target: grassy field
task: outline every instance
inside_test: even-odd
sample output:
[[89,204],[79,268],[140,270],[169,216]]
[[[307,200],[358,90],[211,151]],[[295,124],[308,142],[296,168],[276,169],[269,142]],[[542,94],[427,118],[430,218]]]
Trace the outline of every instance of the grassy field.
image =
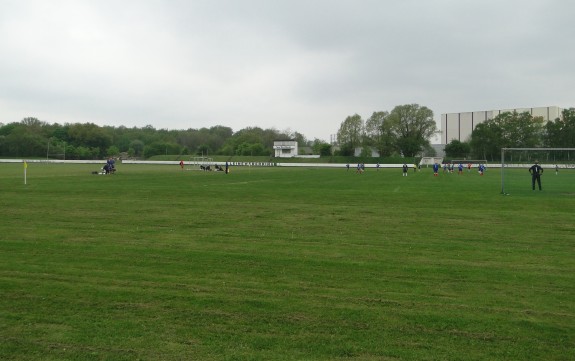
[[360,175],[351,170],[308,168],[233,168],[228,176],[219,172],[181,171],[178,166],[118,165],[118,173],[110,176],[90,175],[95,165],[30,164],[24,186],[22,164],[0,164],[0,360],[574,360],[575,354],[575,241],[573,177],[567,172],[543,177],[544,191],[532,192],[527,170],[508,171],[509,196],[500,195],[500,171],[491,168],[482,178],[475,172],[434,176],[429,168],[402,178],[400,170],[372,170]]

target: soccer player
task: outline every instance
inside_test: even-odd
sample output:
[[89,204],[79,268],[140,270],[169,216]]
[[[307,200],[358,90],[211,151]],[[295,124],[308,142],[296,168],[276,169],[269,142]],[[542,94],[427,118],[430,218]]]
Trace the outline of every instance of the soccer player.
[[478,168],[478,173],[479,171],[480,176],[483,176],[485,169],[485,168],[484,164],[480,164]]
[[461,175],[463,172],[463,164],[461,163],[459,163],[458,168],[458,175]]
[[403,176],[407,176],[408,168],[407,164],[403,164],[402,169],[403,167]]
[[540,191],[542,190],[541,183],[541,176],[543,173],[543,169],[538,163],[538,161],[535,161],[535,164],[529,168],[529,171],[532,176],[532,190],[535,190],[535,183],[537,182]]
[[439,166],[439,165],[437,162],[433,164],[433,166],[434,176],[438,176]]

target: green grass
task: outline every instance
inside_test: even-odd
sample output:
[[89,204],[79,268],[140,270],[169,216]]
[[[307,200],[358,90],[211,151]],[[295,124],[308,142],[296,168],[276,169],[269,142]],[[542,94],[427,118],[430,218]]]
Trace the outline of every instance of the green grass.
[[94,165],[53,165],[30,163],[24,186],[22,164],[0,164],[0,360],[563,360],[575,359],[575,202],[572,179],[565,174],[544,178],[544,192],[531,192],[529,176],[524,169],[510,175],[511,196],[500,196],[500,172],[491,168],[482,178],[475,173],[433,175],[430,168],[403,178],[400,170],[369,170],[361,176],[345,169],[233,167],[230,174],[179,170],[179,166],[119,165],[116,176],[91,176]]

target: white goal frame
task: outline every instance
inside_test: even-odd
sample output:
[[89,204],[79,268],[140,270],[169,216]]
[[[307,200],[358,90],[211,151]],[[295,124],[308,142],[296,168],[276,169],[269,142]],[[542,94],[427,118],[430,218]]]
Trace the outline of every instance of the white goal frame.
[[422,157],[419,163],[419,166],[423,165],[430,166],[428,165],[432,165],[435,163],[441,164],[443,161],[443,157]]
[[549,151],[575,151],[575,148],[501,148],[501,194],[505,194],[505,180],[504,176],[505,166],[505,151],[538,151],[542,152]]

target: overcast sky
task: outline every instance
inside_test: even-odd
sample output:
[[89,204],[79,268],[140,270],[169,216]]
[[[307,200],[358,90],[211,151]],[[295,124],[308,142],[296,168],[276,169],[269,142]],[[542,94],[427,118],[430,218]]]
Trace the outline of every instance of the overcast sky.
[[357,113],[367,120],[374,111],[391,111],[395,106],[415,103],[430,108],[438,121],[442,113],[556,105],[562,107],[575,107],[575,0],[561,0],[185,0],[0,0],[0,123],[18,122],[27,116],[51,123],[94,123],[100,125],[185,129],[224,125],[236,131],[251,126],[301,132],[309,139],[330,140],[346,117]]

